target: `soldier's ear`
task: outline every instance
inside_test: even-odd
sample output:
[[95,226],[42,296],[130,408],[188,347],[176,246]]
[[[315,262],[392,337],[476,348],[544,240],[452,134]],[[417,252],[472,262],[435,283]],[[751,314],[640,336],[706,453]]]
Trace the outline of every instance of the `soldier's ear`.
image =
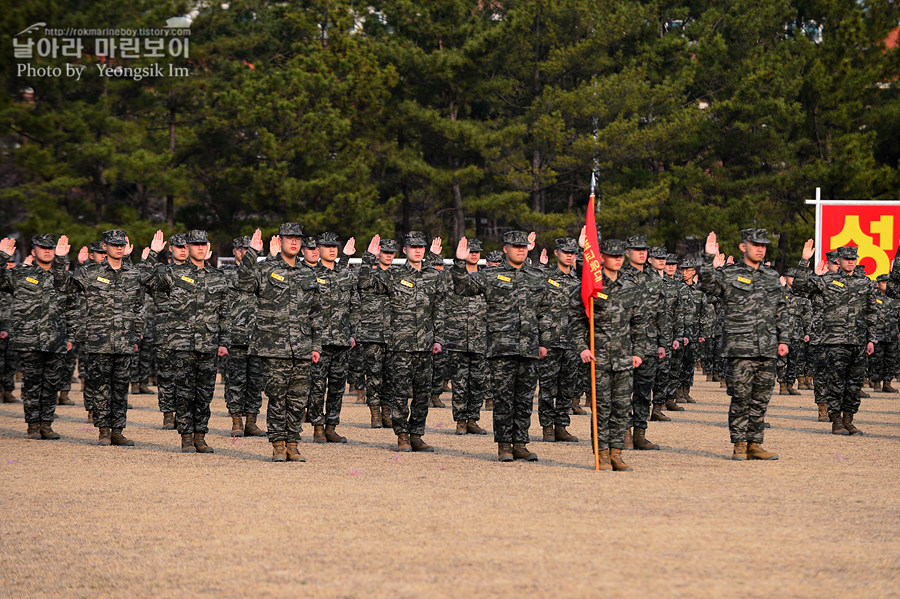
[[740,249],[742,253],[745,253],[747,251],[747,247],[745,242],[741,242],[739,245],[739,249]]

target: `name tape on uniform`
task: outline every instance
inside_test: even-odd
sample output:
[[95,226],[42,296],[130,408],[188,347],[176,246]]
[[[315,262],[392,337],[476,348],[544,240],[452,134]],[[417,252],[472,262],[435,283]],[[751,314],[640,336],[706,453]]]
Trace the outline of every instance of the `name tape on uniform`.
[[511,278],[503,275],[499,275],[498,274],[497,279],[505,282],[511,282]]
[[327,284],[327,280],[321,278],[317,278],[316,281],[320,284]]
[[26,277],[26,281],[33,284],[39,284],[39,281],[31,277]]
[[110,280],[102,277],[97,277],[97,281],[107,284],[110,284],[111,282]]
[[282,282],[285,280],[284,277],[278,274],[273,272],[270,277],[278,281]]
[[191,278],[186,276],[181,276],[180,279],[192,285],[196,284],[195,283],[194,279]]
[[844,284],[840,282],[835,280],[836,281],[832,281],[833,284],[837,286],[842,288],[846,286]]
[[557,288],[559,288],[561,284],[552,279],[548,279],[548,283]]
[[738,277],[737,280],[742,283],[749,284],[753,283],[752,282],[751,280],[744,277]]
[[406,280],[401,280],[401,284],[409,288],[413,288],[414,287],[414,283],[411,282]]

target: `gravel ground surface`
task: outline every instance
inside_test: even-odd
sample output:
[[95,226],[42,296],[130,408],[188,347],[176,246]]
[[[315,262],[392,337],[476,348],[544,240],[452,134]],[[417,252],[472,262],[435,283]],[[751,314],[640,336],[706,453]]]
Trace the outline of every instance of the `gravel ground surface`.
[[[661,451],[624,453],[634,473],[595,473],[589,443],[589,417],[575,415],[570,430],[582,440],[576,444],[542,444],[535,412],[530,448],[541,457],[537,463],[498,464],[492,437],[456,436],[449,408],[429,411],[426,440],[438,448],[435,454],[397,454],[393,432],[368,428],[368,410],[346,394],[340,431],[350,439],[347,445],[313,445],[308,424],[300,448],[308,463],[271,463],[271,445],[263,438],[233,440],[219,384],[208,439],[215,455],[181,454],[177,433],[163,430],[154,395],[133,395],[126,434],[136,442],[135,448],[97,447],[95,429],[86,422],[79,391],[71,393],[78,406],[58,407],[54,429],[64,437],[58,441],[26,440],[21,404],[0,404],[0,511],[0,596],[126,597],[466,597],[900,597],[900,395],[872,394],[855,421],[866,435],[852,438],[831,436],[829,424],[817,422],[810,390],[797,397],[772,396],[765,447],[781,454],[774,462],[731,462],[727,426],[728,398],[716,383],[703,382],[699,374],[692,394],[698,401],[666,423],[652,423],[647,437],[663,446]],[[488,412],[481,423],[492,429]]]

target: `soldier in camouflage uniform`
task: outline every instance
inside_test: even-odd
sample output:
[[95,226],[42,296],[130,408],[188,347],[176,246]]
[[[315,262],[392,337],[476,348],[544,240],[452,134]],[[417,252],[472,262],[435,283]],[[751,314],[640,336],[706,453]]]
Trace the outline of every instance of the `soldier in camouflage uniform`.
[[43,234],[32,237],[34,265],[24,268],[6,269],[7,263],[15,252],[15,240],[7,238],[0,241],[0,292],[11,293],[13,297],[12,310],[16,317],[9,331],[10,349],[19,352],[23,375],[22,394],[28,439],[57,439],[61,437],[51,429],[57,403],[57,393],[66,371],[65,360],[66,352],[71,349],[74,336],[67,332],[67,326],[64,300],[54,287],[50,269],[56,244],[55,236]]
[[900,330],[898,319],[898,309],[900,309],[900,300],[886,295],[888,282],[890,278],[890,274],[884,274],[877,277],[876,282],[879,293],[876,300],[879,315],[878,322],[877,342],[875,346],[875,351],[870,357],[870,377],[872,381],[874,390],[889,393],[898,393],[897,389],[891,386],[891,382],[897,371]]
[[133,442],[124,436],[123,431],[127,422],[127,400],[131,361],[138,349],[145,285],[151,273],[131,267],[123,258],[129,243],[124,231],[116,229],[104,232],[103,238],[107,256],[103,263],[82,265],[73,274],[67,270],[69,247],[67,236],[62,236],[57,244],[56,253],[52,268],[55,287],[64,293],[84,292],[86,308],[85,337],[85,351],[88,357],[86,384],[92,387],[94,427],[99,428],[99,445],[134,446]]
[[151,294],[146,294],[142,318],[143,325],[141,339],[139,343],[139,351],[132,362],[131,383],[131,394],[154,394],[148,385],[150,379],[155,373],[155,353],[156,347],[155,338],[155,320],[156,308]]
[[[320,262],[316,269],[324,325],[320,332],[320,341],[322,348],[319,361],[313,367],[310,389],[309,408],[310,422],[314,425],[314,442],[346,443],[346,438],[337,433],[336,427],[340,422],[343,395],[346,382],[350,348],[355,344],[355,337],[359,319],[359,296],[356,276],[345,263],[337,264],[338,250],[340,244],[337,233],[326,232],[318,235],[317,242]],[[351,242],[345,249],[349,251],[354,247]]]
[[[178,314],[172,312],[168,302],[169,296],[165,293],[154,294],[154,300],[156,307],[154,339],[156,346],[158,405],[159,411],[163,413],[163,422],[162,429],[167,430],[175,430],[176,426],[175,418],[176,402],[175,368],[174,353],[162,347],[162,343],[168,338],[169,323],[179,318]],[[163,264],[180,265],[186,262],[188,258],[188,248],[185,234],[179,233],[171,235],[168,241],[168,249],[164,249],[157,255],[156,260]]]
[[75,405],[69,396],[80,350],[79,345],[79,326],[83,299],[78,293],[62,298],[65,304],[65,315],[69,341],[72,345],[64,358],[64,372],[61,374],[57,405]]
[[[493,268],[501,265],[505,260],[503,252],[499,250],[492,250],[485,255],[485,268]],[[492,388],[490,382],[490,378],[488,378],[488,383],[485,389],[485,395],[483,409],[487,411],[493,411],[493,403]],[[486,368],[490,367],[485,357]],[[452,275],[451,277],[451,286],[452,284]],[[490,373],[487,374],[490,377]]]
[[779,395],[801,395],[793,386],[796,379],[802,380],[800,372],[804,365],[806,354],[806,348],[809,341],[810,312],[810,304],[808,299],[797,295],[792,290],[793,282],[796,276],[796,269],[790,268],[785,271],[785,285],[783,289],[788,307],[791,325],[791,333],[789,347],[789,353],[785,356],[778,356],[776,377],[780,387]]
[[467,296],[483,295],[488,306],[486,319],[487,335],[486,353],[494,405],[493,420],[494,438],[498,445],[498,458],[502,463],[515,460],[536,461],[538,456],[527,449],[534,391],[537,383],[537,362],[548,353],[545,344],[550,342],[549,319],[549,301],[544,273],[525,264],[531,239],[523,231],[508,231],[503,237],[506,260],[498,266],[475,272],[468,272],[464,262],[468,255],[467,239],[463,236],[459,241],[451,274],[455,293]]
[[257,257],[263,248],[261,232],[257,229],[250,241],[250,247],[238,268],[237,290],[257,296],[257,312],[250,343],[250,354],[261,357],[265,393],[268,399],[267,412],[268,437],[273,446],[273,462],[305,461],[298,451],[303,416],[308,399],[313,364],[320,359],[321,346],[319,336],[324,324],[321,319],[320,291],[315,271],[303,265],[298,259],[303,231],[300,223],[283,223],[276,238],[277,252],[270,258],[258,263]]
[[631,416],[625,435],[624,447],[628,449],[649,450],[659,449],[659,446],[649,441],[646,436],[651,410],[653,385],[656,379],[659,362],[665,359],[672,340],[672,325],[667,307],[666,288],[665,281],[647,266],[649,248],[645,236],[637,235],[626,239],[626,263],[619,272],[619,276],[629,279],[639,288],[639,309],[645,316],[645,325],[641,330],[644,336],[639,339],[639,344],[633,351],[642,358],[641,364],[633,369],[633,391],[630,408]]
[[[391,407],[384,387],[385,367],[385,355],[387,299],[385,295],[359,288],[360,306],[360,314],[356,341],[358,346],[365,379],[365,401],[369,408],[372,428],[392,428]],[[360,271],[373,268],[383,270],[390,268],[398,250],[397,241],[390,239],[380,239],[376,265],[363,263]]]
[[[809,298],[812,317],[810,340],[808,348],[813,371],[813,377],[814,401],[818,410],[818,422],[830,422],[826,401],[823,369],[827,367],[824,352],[820,350],[817,339],[819,335],[824,316],[823,311],[823,298],[819,295]],[[826,253],[826,271],[830,273],[838,273],[837,250],[832,250]],[[812,276],[820,276],[824,273],[816,271]]]
[[225,402],[232,421],[231,437],[254,436],[266,436],[265,431],[258,427],[257,420],[262,404],[262,369],[259,357],[249,353],[250,339],[256,313],[256,296],[236,290],[238,269],[249,248],[250,235],[234,238],[232,244],[235,264],[226,265],[221,269],[226,278],[229,310],[229,336],[231,344],[228,348],[225,372]]
[[674,355],[682,346],[683,338],[683,314],[681,308],[680,290],[682,285],[680,278],[675,277],[679,261],[675,254],[668,254],[665,247],[652,247],[648,253],[648,259],[652,268],[650,274],[661,280],[665,300],[663,305],[671,327],[671,338],[666,348],[666,356],[657,362],[657,373],[653,384],[651,421],[668,421],[672,419],[664,414],[663,410],[669,400],[671,409],[675,408],[674,397],[669,394],[678,386],[672,383]]
[[499,266],[505,261],[503,252],[499,250],[492,250],[486,254],[485,259],[485,267],[490,268]]
[[817,300],[821,302],[822,316],[814,342],[821,352],[820,374],[829,417],[832,423],[832,433],[840,435],[857,434],[861,432],[853,423],[853,417],[860,405],[860,392],[866,372],[866,355],[873,354],[876,337],[878,309],[876,291],[868,278],[854,274],[857,258],[857,247],[843,246],[837,250],[839,268],[837,272],[813,277],[808,261],[814,254],[814,244],[811,239],[805,245],[793,288],[795,292],[808,298],[815,304]]
[[[82,383],[82,389],[84,409],[87,413],[87,421],[93,423],[93,400],[94,394],[87,377],[89,357],[85,350],[85,326],[76,326],[79,367],[79,372]],[[78,259],[80,266],[87,263],[94,264],[102,263],[106,258],[107,254],[102,241],[97,241],[89,243],[87,257],[83,261],[80,253]],[[82,323],[86,322],[87,316],[86,301],[82,292],[76,292],[68,297],[76,297],[79,311],[78,320]]]
[[[452,378],[452,410],[457,435],[473,434],[486,435],[487,431],[477,424],[485,397],[488,378],[487,363],[484,355],[486,342],[486,305],[482,296],[467,297],[454,293],[451,279],[447,292],[445,308],[444,329],[445,344],[442,353],[449,353]],[[465,268],[470,272],[477,272],[482,249],[481,242],[475,238],[468,242],[468,255],[465,261]]]
[[635,278],[625,276],[620,272],[625,260],[625,241],[605,238],[601,243],[602,273],[602,291],[595,292],[593,307],[594,312],[595,354],[591,355],[589,348],[589,324],[579,290],[574,288],[570,300],[570,314],[574,324],[578,350],[583,360],[594,359],[596,366],[596,388],[597,408],[594,415],[601,470],[632,471],[631,467],[622,459],[626,430],[629,426],[632,395],[633,369],[640,366],[648,337],[645,331],[649,315],[644,313],[641,304],[647,290],[635,282]]
[[694,286],[694,279],[698,266],[695,260],[686,258],[681,261],[680,270],[679,302],[681,310],[682,345],[679,350],[673,351],[673,357],[667,390],[666,409],[670,411],[681,411],[685,409],[676,402],[690,403],[684,390],[692,385],[694,367],[696,362],[697,350],[702,334],[701,329],[705,298],[701,292]]
[[[431,406],[435,408],[447,408],[440,398],[441,393],[450,390],[447,384],[450,364],[450,357],[448,352],[442,351],[433,355],[432,362],[433,369],[431,394],[430,398]],[[431,249],[426,256],[425,263],[439,272],[441,281],[442,292],[446,298],[450,286],[449,277],[449,271],[444,271],[444,260],[440,253],[440,238],[434,238]]]
[[575,348],[577,342],[571,337],[570,314],[570,297],[576,287],[580,289],[581,282],[574,269],[579,247],[576,239],[569,237],[557,238],[554,253],[558,261],[554,269],[544,269],[546,292],[549,302],[549,329],[546,335],[547,355],[537,363],[540,384],[538,412],[544,442],[577,442],[578,438],[568,432],[566,427],[570,425],[569,413],[580,390],[582,364]]
[[703,293],[720,299],[725,316],[724,333],[726,337],[725,354],[728,361],[728,386],[731,396],[729,415],[729,429],[733,448],[732,460],[776,460],[778,456],[762,448],[765,425],[765,415],[774,384],[776,355],[787,355],[790,327],[787,304],[776,272],[763,264],[769,240],[765,229],[746,229],[741,231],[740,249],[743,253],[743,260],[720,269],[724,264],[724,255],[720,255],[715,232],[711,233],[706,240],[704,265],[698,285]]
[[[15,374],[17,369],[15,352],[9,349],[10,342],[9,337],[9,332],[12,327],[12,312],[13,296],[8,293],[0,293],[0,402],[5,403],[16,403],[13,393],[15,386]],[[10,261],[5,268],[10,269],[14,268],[14,263]]]
[[[442,337],[444,289],[440,273],[433,268],[423,265],[426,245],[425,234],[411,230],[404,239],[404,249],[407,259],[406,264],[385,270],[366,268],[375,264],[380,239],[376,234],[363,258],[364,267],[359,274],[359,288],[361,293],[367,292],[386,296],[385,334],[388,352],[385,361],[387,395],[392,408],[393,428],[398,438],[398,450],[430,452],[434,449],[423,441],[431,391],[433,370],[432,356],[442,350]],[[412,395],[411,405],[409,401],[410,390]]]
[[181,452],[213,453],[213,449],[205,442],[217,370],[217,357],[227,356],[230,342],[227,321],[228,312],[225,274],[207,264],[205,258],[209,250],[209,241],[206,231],[192,229],[186,237],[190,259],[181,264],[167,264],[166,257],[159,254],[166,247],[163,232],[158,231],[150,245],[150,260],[159,262],[158,268],[148,264],[141,265],[154,274],[148,286],[154,293],[167,296],[166,304],[170,313],[178,318],[170,318],[162,350],[171,354],[175,367],[176,428],[181,436]]

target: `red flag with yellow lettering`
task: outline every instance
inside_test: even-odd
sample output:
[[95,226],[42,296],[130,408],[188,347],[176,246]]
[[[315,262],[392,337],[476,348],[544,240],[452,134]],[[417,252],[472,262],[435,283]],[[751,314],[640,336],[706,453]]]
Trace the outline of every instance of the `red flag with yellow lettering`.
[[587,209],[582,276],[581,294],[588,318],[592,318],[590,311],[590,298],[595,297],[603,288],[602,271],[597,230],[595,219],[595,197],[592,190]]

